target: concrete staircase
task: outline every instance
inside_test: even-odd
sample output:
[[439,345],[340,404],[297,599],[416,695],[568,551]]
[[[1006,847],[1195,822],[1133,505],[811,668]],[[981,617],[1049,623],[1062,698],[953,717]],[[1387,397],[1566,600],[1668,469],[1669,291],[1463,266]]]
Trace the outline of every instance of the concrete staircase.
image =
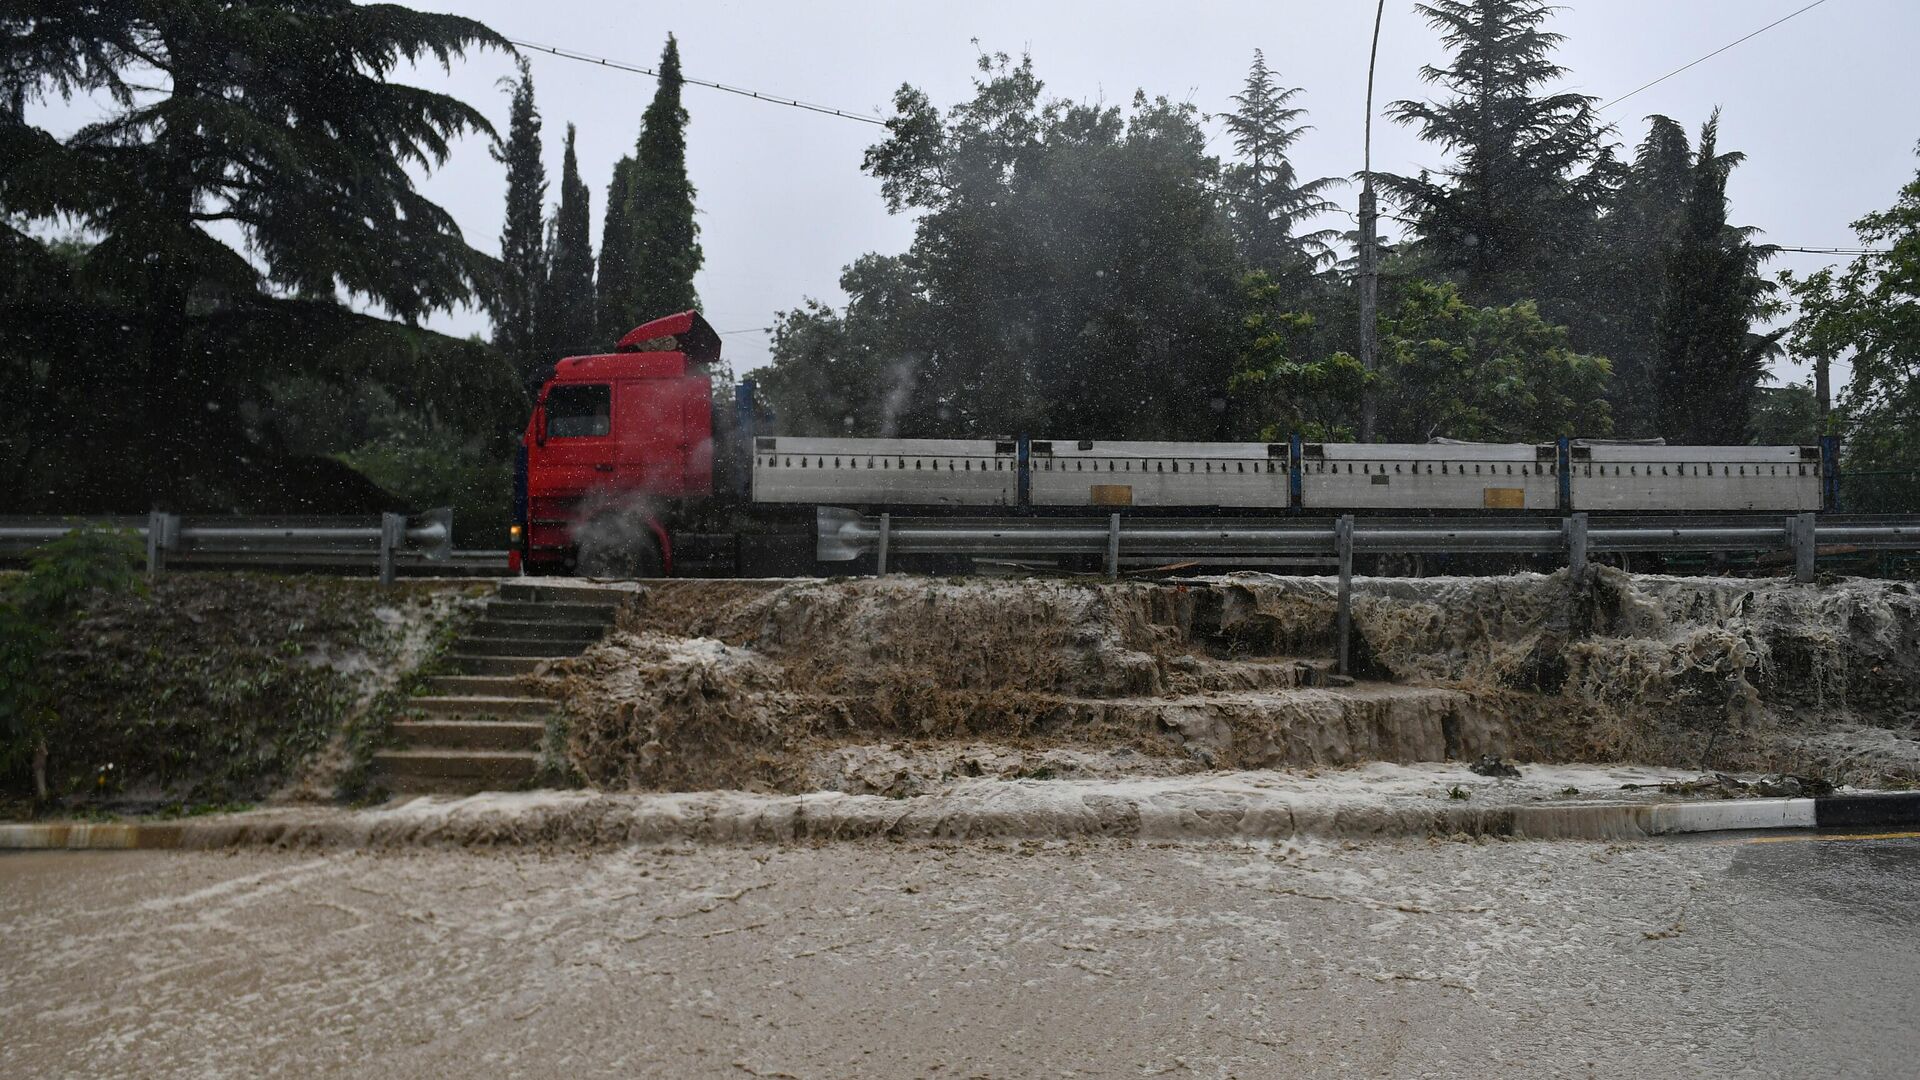
[[407,717],[393,724],[394,747],[375,753],[374,770],[379,785],[392,794],[457,794],[525,788],[537,777],[541,741],[557,703],[532,695],[517,682],[546,659],[578,655],[606,633],[626,592],[602,588],[511,582],[502,584],[480,620],[452,646],[451,664],[460,673],[432,677],[425,693],[410,700]]

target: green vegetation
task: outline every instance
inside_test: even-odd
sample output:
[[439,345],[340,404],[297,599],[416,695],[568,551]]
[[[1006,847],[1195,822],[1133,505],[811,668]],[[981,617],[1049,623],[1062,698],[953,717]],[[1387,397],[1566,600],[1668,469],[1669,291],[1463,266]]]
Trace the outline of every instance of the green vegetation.
[[677,41],[670,34],[661,57],[657,92],[643,116],[634,154],[617,162],[609,189],[603,234],[598,291],[601,333],[607,346],[634,327],[659,316],[698,306],[692,282],[703,261],[694,214],[694,189],[686,173],[686,112],[680,101],[683,85]]
[[0,775],[18,772],[23,764],[30,766],[36,800],[49,799],[48,761],[53,746],[63,746],[68,734],[62,721],[67,705],[60,693],[54,663],[62,628],[95,592],[120,593],[137,588],[138,541],[129,533],[79,528],[47,546],[33,559],[26,574],[6,582],[0,593]]
[[1450,156],[1442,170],[1411,176],[1377,175],[1410,233],[1382,262],[1378,372],[1361,365],[1353,264],[1338,262],[1340,231],[1324,227],[1335,179],[1302,179],[1288,156],[1310,129],[1299,89],[1284,86],[1259,51],[1223,122],[1234,143],[1230,159],[1214,158],[1196,112],[1139,93],[1128,110],[1047,98],[1031,57],[983,56],[971,97],[944,110],[912,85],[898,90],[888,136],[864,158],[891,211],[919,214],[908,252],[864,255],[843,272],[844,311],[811,300],[779,316],[765,390],[790,433],[948,436],[1046,430],[1089,438],[1270,439],[1291,430],[1319,439],[1354,438],[1364,393],[1377,396],[1380,439],[1546,440],[1561,435],[1666,436],[1675,441],[1733,442],[1782,431],[1789,398],[1762,395],[1761,381],[1779,339],[1755,329],[1780,309],[1759,268],[1773,252],[1727,218],[1726,177],[1742,156],[1720,150],[1716,113],[1694,146],[1680,122],[1654,115],[1631,161],[1621,161],[1591,97],[1554,88],[1565,81],[1545,0],[1438,0],[1418,6],[1449,49],[1447,62],[1421,70],[1436,97],[1395,102],[1387,113]]
[[1781,275],[1802,312],[1788,339],[1796,352],[1816,360],[1818,394],[1826,388],[1828,364],[1837,359],[1850,359],[1852,375],[1834,419],[1846,439],[1842,499],[1848,509],[1867,511],[1910,510],[1920,504],[1920,175],[1900,189],[1892,207],[1862,217],[1853,227],[1863,247],[1870,250],[1841,269],[1824,269],[1807,276]]
[[507,168],[506,210],[500,240],[503,266],[500,287],[494,302],[495,326],[494,343],[524,380],[541,366],[542,360],[536,349],[536,297],[547,281],[547,256],[542,220],[547,185],[545,168],[541,158],[541,119],[535,104],[532,77],[524,56],[519,61],[519,76],[512,89],[508,140],[495,150],[495,158]]

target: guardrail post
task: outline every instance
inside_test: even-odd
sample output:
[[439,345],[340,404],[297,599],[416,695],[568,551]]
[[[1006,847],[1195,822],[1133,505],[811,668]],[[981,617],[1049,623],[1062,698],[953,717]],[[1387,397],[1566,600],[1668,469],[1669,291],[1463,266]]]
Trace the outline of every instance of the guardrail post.
[[1121,515],[1117,513],[1110,514],[1107,548],[1106,569],[1109,580],[1118,580],[1119,567]]
[[381,530],[379,552],[379,575],[382,585],[392,585],[395,579],[395,550],[405,542],[406,516],[394,513],[383,513],[381,517]]
[[891,513],[882,513],[880,518],[876,549],[876,576],[883,576],[887,574],[888,568],[891,522]]
[[178,540],[179,516],[152,510],[149,516],[147,527],[147,575],[149,579],[155,578],[165,570],[166,556],[176,545]]
[[1338,581],[1336,631],[1338,654],[1338,674],[1350,675],[1350,655],[1352,591],[1353,537],[1354,519],[1352,515],[1342,515],[1335,522],[1334,536],[1338,566]]
[[1563,529],[1568,549],[1568,562],[1571,582],[1576,588],[1584,581],[1588,560],[1588,513],[1578,512],[1563,520]]
[[1815,576],[1816,536],[1816,519],[1813,513],[1802,513],[1789,520],[1788,531],[1795,558],[1795,581],[1804,583],[1813,581]]

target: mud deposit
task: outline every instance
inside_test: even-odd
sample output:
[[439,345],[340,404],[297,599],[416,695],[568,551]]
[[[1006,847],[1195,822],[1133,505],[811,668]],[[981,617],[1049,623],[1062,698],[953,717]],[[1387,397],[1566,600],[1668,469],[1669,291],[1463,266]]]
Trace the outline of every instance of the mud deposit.
[[1920,773],[1920,597],[1905,583],[1854,581],[1803,587],[1784,582],[1647,577],[1597,569],[1577,596],[1564,576],[1362,580],[1355,585],[1357,684],[1332,686],[1334,589],[1331,580],[1248,575],[1170,583],[889,579],[661,583],[645,590],[606,642],[545,672],[565,698],[571,762],[594,787],[631,790],[832,790],[906,797],[977,777],[1087,777],[1512,756],[1524,761],[1634,761],[1691,768],[1807,772],[1840,783],[1911,784]]

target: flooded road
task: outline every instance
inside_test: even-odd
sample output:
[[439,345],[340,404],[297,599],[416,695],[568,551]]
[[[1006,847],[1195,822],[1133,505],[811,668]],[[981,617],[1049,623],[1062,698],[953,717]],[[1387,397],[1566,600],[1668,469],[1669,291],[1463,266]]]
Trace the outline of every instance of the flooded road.
[[632,850],[597,854],[39,853],[0,855],[0,1075],[237,1075],[1014,1076],[1910,1076],[1920,1048],[1909,1007],[1920,993],[1920,839],[1604,843],[1146,844],[1119,842]]

